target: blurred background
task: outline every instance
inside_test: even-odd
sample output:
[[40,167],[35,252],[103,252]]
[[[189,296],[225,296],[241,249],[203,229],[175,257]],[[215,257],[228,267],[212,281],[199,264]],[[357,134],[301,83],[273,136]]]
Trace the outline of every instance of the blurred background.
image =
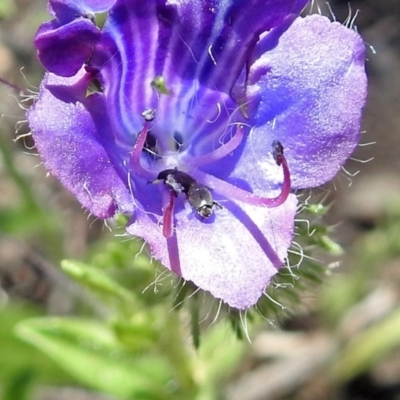
[[[329,244],[330,255],[321,255],[325,270],[318,269],[323,282],[305,287],[296,303],[288,303],[284,318],[277,314],[254,322],[249,332],[252,342],[237,339],[232,329],[232,319],[223,316],[218,323],[211,323],[218,311],[203,298],[200,302],[207,312],[200,326],[201,346],[196,350],[199,332],[191,324],[194,315],[202,315],[194,301],[178,313],[171,310],[171,277],[164,274],[162,267],[149,264],[144,253],[137,256],[143,245],[139,242],[121,237],[123,221],[116,221],[112,234],[103,222],[90,218],[77,202],[52,177],[48,177],[35,152],[24,117],[24,108],[30,105],[29,95],[22,100],[9,88],[0,84],[0,398],[4,400],[61,400],[145,399],[308,400],[338,399],[349,400],[400,400],[400,0],[333,1],[314,3],[312,8],[343,22],[356,16],[355,24],[368,46],[369,97],[364,117],[362,142],[354,155],[333,183],[314,192],[329,207],[323,217],[330,227],[330,235],[341,247]],[[36,60],[32,39],[40,23],[49,19],[45,0],[0,0],[0,76],[31,94],[35,94],[44,72]],[[178,307],[183,290],[179,288],[174,304]],[[319,280],[307,275],[308,282]]]

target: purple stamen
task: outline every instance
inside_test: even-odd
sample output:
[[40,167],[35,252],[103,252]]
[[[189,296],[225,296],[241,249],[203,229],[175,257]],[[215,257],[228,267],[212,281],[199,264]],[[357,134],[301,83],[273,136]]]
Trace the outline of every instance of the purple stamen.
[[197,170],[193,175],[195,176],[196,180],[228,198],[238,200],[251,205],[260,206],[264,206],[268,208],[273,208],[282,205],[287,199],[291,189],[291,181],[289,168],[286,159],[283,154],[283,147],[280,142],[274,140],[273,147],[273,152],[274,158],[277,164],[282,166],[283,169],[284,179],[280,194],[273,198],[267,198],[259,196],[245,190],[239,188],[234,185],[203,172]]
[[164,205],[163,224],[163,235],[165,238],[169,238],[172,236],[173,232],[173,212],[175,201],[175,197],[176,197],[175,193],[171,190],[168,190],[168,194],[164,189],[163,194],[163,202],[167,204]]
[[207,154],[202,156],[194,157],[188,160],[186,164],[191,167],[198,167],[212,163],[219,160],[223,158],[236,149],[240,144],[243,138],[244,134],[244,129],[243,125],[238,125],[235,134],[227,143],[223,144],[215,150]]
[[280,142],[275,140],[272,144],[273,150],[273,156],[278,166],[282,166],[284,175],[284,180],[282,189],[281,194],[286,199],[290,192],[291,186],[291,180],[290,171],[288,166],[287,161],[284,155],[284,149],[281,143]]
[[182,276],[181,265],[179,254],[179,248],[176,234],[175,233],[166,240],[167,244],[168,253],[171,270],[178,276]]
[[147,180],[152,180],[154,177],[150,172],[143,168],[140,161],[144,145],[146,141],[148,130],[148,122],[146,121],[142,129],[138,135],[136,142],[133,147],[132,151],[130,154],[130,158],[129,163],[132,170],[135,174]]

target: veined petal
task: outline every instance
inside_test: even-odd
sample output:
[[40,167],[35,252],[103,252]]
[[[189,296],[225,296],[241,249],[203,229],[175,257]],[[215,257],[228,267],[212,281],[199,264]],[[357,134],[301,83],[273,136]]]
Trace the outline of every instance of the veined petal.
[[127,229],[130,234],[142,237],[150,246],[153,256],[169,269],[181,275],[185,280],[189,280],[202,289],[210,291],[212,295],[237,309],[245,309],[255,304],[261,296],[266,287],[282,265],[293,237],[293,220],[296,210],[297,198],[292,194],[284,205],[273,209],[251,206],[230,202],[224,203],[224,209],[218,211],[218,216],[213,222],[205,223],[193,215],[189,215],[185,208],[175,214],[175,228],[176,236],[167,239],[163,236],[162,227],[156,225],[153,213],[146,214],[138,209],[135,220]]
[[47,84],[54,86],[59,85],[73,85],[83,74],[70,78],[62,78],[49,74],[42,83],[39,96],[27,114],[35,144],[47,169],[67,188],[75,195],[85,208],[95,215],[101,218],[111,217],[117,212],[133,212],[132,198],[127,187],[117,172],[116,168],[105,149],[113,144],[106,138],[100,136],[90,114],[80,102],[72,103],[67,103],[58,99],[46,88]]
[[281,23],[287,15],[294,13],[298,14],[308,1],[306,0],[204,0],[200,1],[170,0],[167,4],[175,5],[179,18],[179,24],[174,23],[173,37],[170,43],[169,57],[164,69],[173,71],[178,69],[182,78],[191,79],[198,79],[200,83],[217,90],[229,93],[245,64],[261,33],[267,31]]
[[[172,129],[184,134],[197,133],[200,129],[193,130],[189,124],[196,122],[204,115],[200,124],[207,124],[215,118],[210,113],[223,114],[228,107],[218,99],[228,95],[254,46],[260,33],[277,25],[290,13],[299,11],[306,1],[302,0],[200,1],[157,1],[119,0],[112,9],[103,30],[102,38],[90,60],[91,67],[100,72],[99,77],[103,84],[110,114],[121,124],[117,129],[126,134],[126,142],[130,144],[132,136],[142,129],[142,111],[149,108],[157,109],[158,120],[164,125],[163,137],[172,137],[164,131],[170,122],[174,120]],[[155,87],[157,77],[162,79],[166,92],[160,94]],[[208,105],[206,96],[215,91],[216,104]],[[227,118],[218,118],[218,123],[231,123]],[[207,105],[206,113],[195,107]],[[232,102],[231,98],[224,103]],[[212,128],[205,131],[212,132]],[[196,121],[191,116],[196,116]]]
[[270,182],[270,165],[265,160],[265,153],[270,147],[273,140],[279,140],[285,148],[285,153],[291,172],[292,184],[294,188],[314,187],[331,179],[338,171],[357,145],[359,138],[361,115],[366,98],[366,77],[364,68],[365,54],[365,46],[359,35],[336,22],[330,22],[327,18],[317,15],[297,19],[279,38],[279,42],[272,41],[270,49],[251,66],[249,79],[248,98],[256,103],[256,111],[253,119],[255,126],[249,136],[244,150],[235,170],[235,176],[241,176],[248,171],[248,165],[255,165],[251,173],[247,175],[249,184],[261,186]]
[[224,92],[229,93],[245,64],[261,33],[270,29],[282,22],[287,15],[299,12],[308,0],[207,0],[175,1],[156,0],[152,1],[132,0],[119,0],[112,9],[104,29],[104,38],[92,60],[93,65],[103,70],[107,68],[113,71],[120,70],[119,75],[124,79],[123,86],[129,84],[135,92],[139,92],[143,97],[152,95],[151,83],[159,75],[165,78],[167,87],[174,84],[176,80],[197,81],[202,85]]

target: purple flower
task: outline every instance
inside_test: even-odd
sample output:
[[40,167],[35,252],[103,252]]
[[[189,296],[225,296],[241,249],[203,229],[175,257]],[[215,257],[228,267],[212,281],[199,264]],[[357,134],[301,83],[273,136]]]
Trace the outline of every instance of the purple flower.
[[[245,309],[255,304],[284,262],[293,237],[297,200],[290,190],[313,187],[332,179],[358,143],[361,113],[366,98],[366,79],[364,69],[364,43],[357,33],[322,16],[297,17],[307,0],[79,0],[50,0],[49,10],[55,19],[42,25],[35,39],[40,60],[49,72],[43,80],[38,98],[27,114],[37,148],[48,170],[62,182],[92,214],[105,219],[119,212],[131,215],[127,229],[130,234],[143,238],[150,246],[152,255],[172,271],[235,308]],[[96,27],[93,13],[109,11],[104,28]],[[98,89],[89,96],[88,87],[94,85]]]

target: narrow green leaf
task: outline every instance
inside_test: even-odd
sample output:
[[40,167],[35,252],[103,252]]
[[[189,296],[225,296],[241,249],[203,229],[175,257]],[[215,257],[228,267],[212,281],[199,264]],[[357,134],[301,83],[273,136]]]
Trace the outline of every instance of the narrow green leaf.
[[101,294],[114,297],[125,302],[134,302],[134,296],[125,288],[100,269],[92,267],[80,262],[71,260],[62,260],[61,265],[62,269],[73,279],[91,289]]
[[113,327],[115,334],[119,341],[132,350],[135,351],[154,348],[156,343],[159,338],[159,334],[154,328],[154,321],[150,321],[148,317],[142,321],[120,321],[113,323],[112,327]]
[[168,391],[167,384],[172,379],[169,366],[161,359],[150,354],[145,357],[135,357],[124,349],[115,338],[109,328],[97,322],[79,319],[41,318],[24,321],[17,325],[16,332],[19,337],[39,349],[50,357],[72,376],[80,382],[96,390],[112,394],[125,399],[145,398],[159,400],[172,398]]

